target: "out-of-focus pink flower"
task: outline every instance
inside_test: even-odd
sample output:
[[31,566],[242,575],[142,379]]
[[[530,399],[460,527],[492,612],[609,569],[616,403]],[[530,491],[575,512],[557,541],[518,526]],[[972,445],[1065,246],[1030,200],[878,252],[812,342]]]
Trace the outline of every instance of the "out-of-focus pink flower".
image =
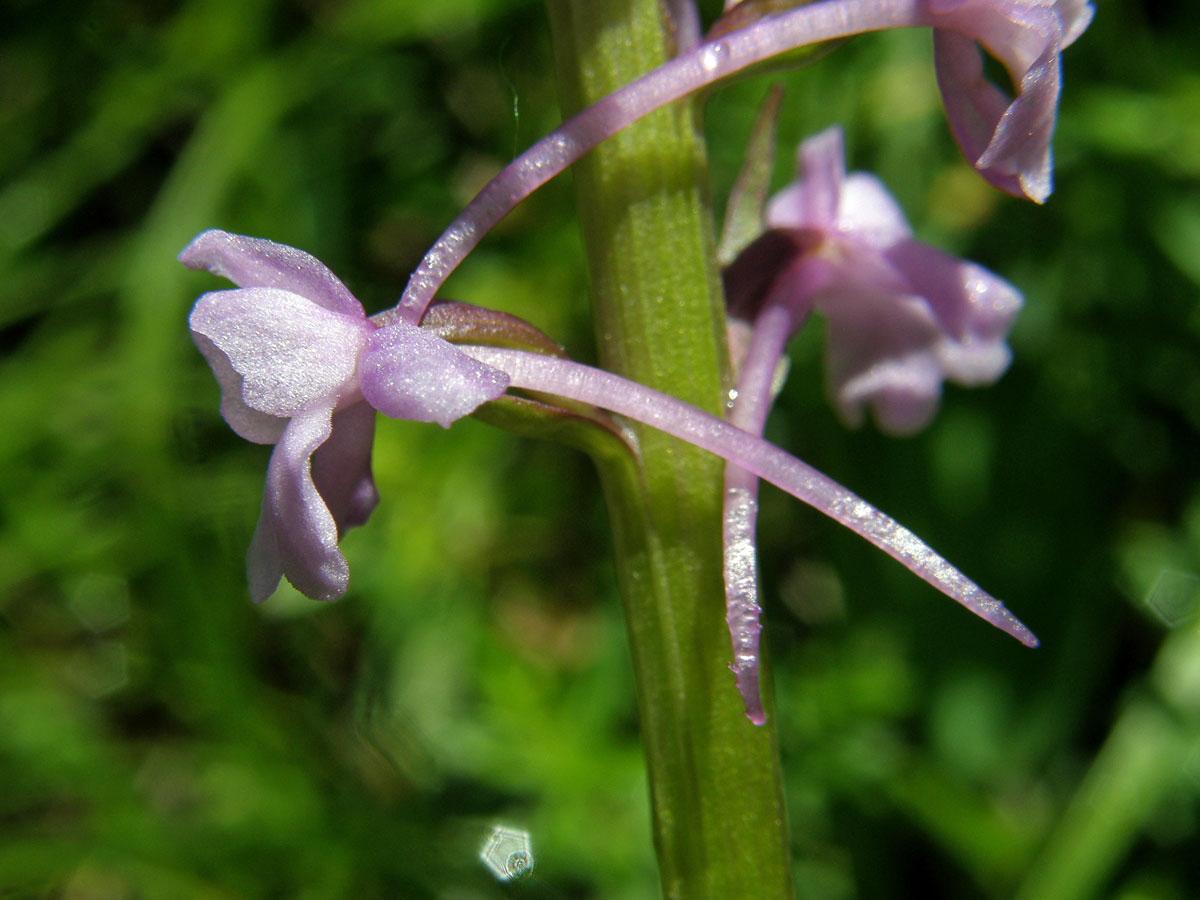
[[870,406],[879,425],[890,433],[911,433],[926,425],[937,408],[944,379],[968,386],[991,383],[1005,370],[1012,356],[1004,340],[1022,301],[1018,293],[1005,281],[974,263],[963,261],[915,240],[897,204],[877,178],[865,173],[845,174],[841,130],[834,127],[802,143],[799,153],[799,179],[770,200],[765,218],[770,230],[746,249],[725,274],[733,314],[752,321],[764,305],[782,305],[792,312],[786,327],[794,329],[815,309],[827,322],[826,364],[832,401],[848,424],[861,424],[864,409]]
[[349,569],[337,543],[343,532],[366,521],[378,501],[370,466],[375,410],[394,417],[448,424],[506,392],[507,376],[469,357],[436,336],[402,320],[380,327],[367,318],[361,305],[329,269],[309,254],[274,242],[211,230],[197,236],[178,257],[188,268],[205,269],[233,281],[239,288],[203,294],[188,319],[195,343],[208,362],[221,388],[221,413],[237,434],[253,442],[273,444],[261,514],[247,558],[251,596],[258,602],[273,593],[283,575],[300,591],[313,599],[332,600],[346,593]]

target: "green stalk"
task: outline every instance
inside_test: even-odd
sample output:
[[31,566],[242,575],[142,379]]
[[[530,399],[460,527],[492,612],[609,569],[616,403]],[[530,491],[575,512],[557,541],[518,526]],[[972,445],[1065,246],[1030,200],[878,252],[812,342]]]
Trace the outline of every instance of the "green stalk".
[[[786,820],[774,725],[755,727],[746,718],[728,666],[732,653],[724,618],[721,539],[722,461],[650,429],[640,428],[638,465],[623,457],[598,461],[613,525],[619,578],[636,676],[640,722],[647,761],[663,892],[670,900],[789,900],[793,896]],[[574,170],[589,267],[600,358],[604,367],[717,414],[729,389],[724,310],[707,189],[706,158],[695,104],[680,104],[655,113],[592,151]],[[549,7],[564,114],[571,114],[667,59],[674,49],[657,0],[550,0]]]

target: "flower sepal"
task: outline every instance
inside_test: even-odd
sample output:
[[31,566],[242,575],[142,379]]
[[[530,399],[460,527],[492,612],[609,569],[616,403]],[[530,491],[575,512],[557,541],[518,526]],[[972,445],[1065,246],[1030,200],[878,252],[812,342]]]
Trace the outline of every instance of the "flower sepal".
[[[472,416],[482,422],[520,435],[553,441],[583,451],[594,459],[609,459],[616,455],[633,456],[635,452],[631,433],[605,412],[588,404],[533,391],[522,391],[518,394],[510,393],[477,407]],[[562,359],[570,359],[564,348],[531,323],[510,314],[459,301],[441,300],[431,305],[422,319],[421,327],[452,344],[478,347],[482,346],[521,350]]]

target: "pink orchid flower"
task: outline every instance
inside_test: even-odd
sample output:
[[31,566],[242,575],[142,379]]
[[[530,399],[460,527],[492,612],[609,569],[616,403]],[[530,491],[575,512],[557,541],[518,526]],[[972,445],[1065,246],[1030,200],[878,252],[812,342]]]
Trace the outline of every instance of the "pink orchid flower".
[[269,241],[212,230],[199,234],[178,257],[189,268],[206,270],[232,280],[239,288],[205,294],[197,301],[188,321],[194,340],[220,383],[222,415],[238,435],[258,443],[273,444],[261,514],[247,559],[251,596],[258,602],[274,592],[282,575],[311,599],[332,600],[346,593],[349,571],[337,541],[346,530],[365,523],[378,501],[370,464],[376,410],[393,417],[449,424],[506,391],[507,376],[469,357],[434,335],[401,320],[382,327],[368,319],[360,303],[325,265],[305,252]]

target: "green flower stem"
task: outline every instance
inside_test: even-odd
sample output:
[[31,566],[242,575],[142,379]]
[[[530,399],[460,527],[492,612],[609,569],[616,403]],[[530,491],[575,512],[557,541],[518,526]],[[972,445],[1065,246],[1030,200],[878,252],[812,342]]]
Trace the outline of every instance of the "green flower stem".
[[[618,570],[632,650],[664,896],[689,900],[793,897],[786,821],[774,724],[756,727],[747,720],[728,665],[733,654],[725,624],[721,541],[722,461],[650,429],[638,429],[639,463],[631,466],[626,455],[598,461],[613,523]],[[574,168],[589,265],[600,356],[604,367],[713,412],[721,412],[729,386],[723,303],[708,199],[704,149],[695,105],[681,104],[656,112],[594,150]],[[549,8],[565,114],[570,114],[667,59],[673,48],[657,0],[550,0]]]

